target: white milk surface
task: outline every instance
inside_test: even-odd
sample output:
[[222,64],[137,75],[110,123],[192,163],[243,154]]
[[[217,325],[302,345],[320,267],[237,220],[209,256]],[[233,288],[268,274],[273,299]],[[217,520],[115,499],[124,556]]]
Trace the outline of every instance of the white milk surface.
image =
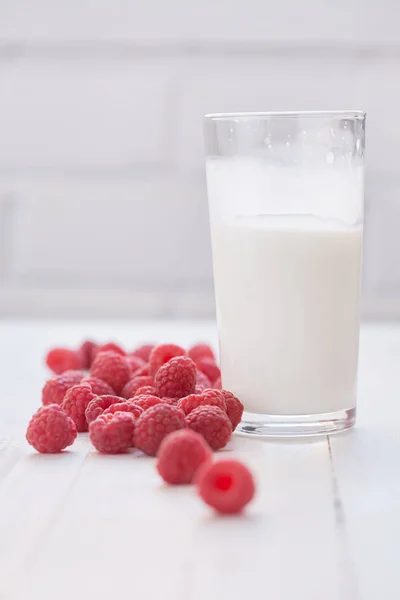
[[[211,216],[214,273],[223,386],[236,394],[249,412],[276,415],[310,415],[349,409],[355,406],[358,351],[359,321],[360,272],[362,249],[362,226],[304,214],[236,216],[229,215],[225,220],[220,213],[216,219]],[[220,190],[212,188],[213,201],[217,201]]]

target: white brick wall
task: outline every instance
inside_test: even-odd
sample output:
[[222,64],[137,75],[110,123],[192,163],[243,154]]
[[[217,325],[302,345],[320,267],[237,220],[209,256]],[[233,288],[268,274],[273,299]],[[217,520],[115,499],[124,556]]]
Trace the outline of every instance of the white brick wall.
[[400,139],[400,38],[399,34],[400,6],[393,0],[365,3],[360,0],[328,2],[316,0],[270,2],[235,0],[189,2],[182,0],[135,2],[126,0],[3,0],[0,7],[0,314],[119,314],[128,315],[209,314],[213,309],[211,265],[202,161],[202,114],[213,111],[345,108],[365,108],[368,112],[368,162],[364,301],[367,315],[400,317],[400,239],[398,235],[400,174],[398,151]]

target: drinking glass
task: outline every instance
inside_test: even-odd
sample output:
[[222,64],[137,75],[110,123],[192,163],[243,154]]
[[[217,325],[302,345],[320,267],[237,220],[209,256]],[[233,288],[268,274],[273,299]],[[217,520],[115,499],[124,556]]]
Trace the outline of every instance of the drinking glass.
[[356,420],[356,395],[359,331],[359,315],[363,228],[363,173],[365,126],[365,112],[352,111],[214,114],[205,116],[206,167],[213,259],[214,279],[223,387],[234,393],[245,405],[245,413],[237,431],[248,434],[272,436],[300,436],[330,433],[351,427]]

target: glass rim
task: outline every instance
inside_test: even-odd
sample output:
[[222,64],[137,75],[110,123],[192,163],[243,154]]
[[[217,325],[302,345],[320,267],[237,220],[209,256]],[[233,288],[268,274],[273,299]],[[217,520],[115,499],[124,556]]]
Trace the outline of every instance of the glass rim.
[[258,112],[215,113],[210,113],[203,116],[205,121],[242,120],[264,119],[297,118],[321,118],[344,119],[363,120],[366,116],[366,112],[362,110],[325,110],[311,111],[280,111]]

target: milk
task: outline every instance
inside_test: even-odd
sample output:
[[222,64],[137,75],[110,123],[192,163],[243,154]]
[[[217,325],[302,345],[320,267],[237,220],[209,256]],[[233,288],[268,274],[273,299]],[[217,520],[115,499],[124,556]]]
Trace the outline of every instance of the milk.
[[[330,413],[355,407],[359,327],[360,270],[362,249],[362,225],[355,223],[347,223],[337,219],[306,214],[276,214],[234,215],[211,207],[211,226],[215,288],[223,386],[236,394],[243,402],[247,412],[274,415],[306,415]],[[225,174],[220,180],[215,174],[207,181],[216,202],[218,194],[225,196],[226,185],[211,185],[226,182]]]

